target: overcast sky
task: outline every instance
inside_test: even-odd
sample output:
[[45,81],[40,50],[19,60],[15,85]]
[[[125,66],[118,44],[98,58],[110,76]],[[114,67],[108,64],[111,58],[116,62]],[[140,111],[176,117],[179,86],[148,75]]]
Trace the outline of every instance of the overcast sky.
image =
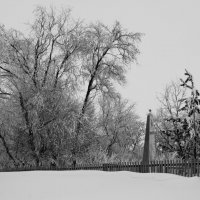
[[141,54],[138,58],[138,65],[133,64],[127,76],[127,84],[120,90],[123,96],[131,101],[137,103],[137,113],[144,119],[150,107],[155,112],[158,107],[158,103],[156,97],[171,80],[175,80],[184,76],[184,69],[187,68],[194,76],[197,88],[200,89],[200,0],[58,0],[54,1],[50,0],[0,0],[0,23],[5,24],[8,28],[12,27],[24,31],[26,27],[25,23],[29,21],[33,18],[33,10],[37,5],[54,6],[58,9],[64,7],[71,7],[73,16],[77,18],[83,19],[87,22],[94,22],[99,20],[108,25],[112,24],[117,20],[121,22],[122,26],[130,31],[137,32],[141,32],[145,34],[140,45]]

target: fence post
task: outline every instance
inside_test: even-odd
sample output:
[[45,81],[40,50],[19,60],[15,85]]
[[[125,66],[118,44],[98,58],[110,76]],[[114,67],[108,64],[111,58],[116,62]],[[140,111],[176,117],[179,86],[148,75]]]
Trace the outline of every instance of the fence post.
[[136,162],[136,172],[140,172],[139,173],[141,172],[141,167],[140,162]]
[[137,162],[135,160],[134,165],[134,172],[137,172]]
[[174,161],[173,160],[169,161],[171,162],[171,169],[172,169],[171,173],[174,174]]
[[157,173],[160,173],[160,161],[157,161]]
[[131,166],[130,162],[128,162],[128,171],[131,171],[130,165]]
[[155,159],[152,163],[152,172],[155,173]]
[[189,176],[192,177],[192,172],[193,174],[192,170],[193,172],[192,167],[192,158],[189,163],[190,168],[189,166],[190,170],[190,172]]
[[192,176],[195,176],[196,174],[196,159],[193,159],[192,162]]
[[179,175],[183,176],[183,168],[182,159],[180,159],[179,162]]
[[165,159],[164,162],[164,173],[167,173],[167,163]]
[[149,166],[149,172],[152,173],[152,165],[153,161],[150,161]]
[[140,172],[143,173],[143,162],[140,162],[139,165]]
[[187,164],[185,158],[183,161],[183,165],[184,173],[183,171],[185,177],[186,175],[187,177]]
[[103,166],[103,171],[108,171],[108,167],[106,163],[104,163]]
[[163,173],[163,161],[160,161],[160,172]]
[[129,163],[125,162],[125,171],[129,171],[128,168],[128,164]]
[[160,173],[160,161],[157,161],[157,172]]
[[180,169],[179,164],[179,158],[176,162],[176,174],[179,175],[180,171],[179,173]]
[[136,162],[133,162],[132,164],[133,168],[133,172],[136,172]]
[[197,176],[197,159],[195,159],[195,176]]
[[177,158],[174,162],[174,174],[177,174]]

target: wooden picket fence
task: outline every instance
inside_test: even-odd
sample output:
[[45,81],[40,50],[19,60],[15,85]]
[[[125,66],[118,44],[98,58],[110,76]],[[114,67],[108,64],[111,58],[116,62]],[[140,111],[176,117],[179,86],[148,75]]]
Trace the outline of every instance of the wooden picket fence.
[[74,166],[60,167],[50,166],[52,167],[42,167],[44,166],[36,167],[31,167],[33,166],[28,167],[10,168],[0,169],[0,172],[7,172],[22,171],[51,170],[59,171],[74,170],[97,170],[110,172],[119,171],[128,171],[142,173],[167,173],[179,175],[189,177],[196,176],[200,176],[200,160],[192,160],[188,161],[180,160],[166,160],[164,161],[153,161],[147,164],[141,162],[121,163],[110,163],[98,164],[94,165],[78,164]]

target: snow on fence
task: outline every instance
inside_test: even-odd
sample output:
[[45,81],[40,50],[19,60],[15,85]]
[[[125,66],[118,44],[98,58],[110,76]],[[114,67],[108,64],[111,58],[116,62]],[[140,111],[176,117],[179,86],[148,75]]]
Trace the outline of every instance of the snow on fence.
[[143,173],[167,173],[180,175],[188,177],[196,176],[200,176],[200,161],[198,160],[192,160],[188,161],[180,160],[167,160],[163,161],[151,161],[150,163],[146,164],[141,162],[121,163],[109,163],[92,165],[80,164],[63,167],[49,166],[51,167],[38,166],[40,167],[31,166],[27,167],[9,168],[0,169],[0,172],[4,172],[23,171],[46,170],[55,170],[59,171],[72,170],[96,170],[113,172],[114,171],[127,171]]

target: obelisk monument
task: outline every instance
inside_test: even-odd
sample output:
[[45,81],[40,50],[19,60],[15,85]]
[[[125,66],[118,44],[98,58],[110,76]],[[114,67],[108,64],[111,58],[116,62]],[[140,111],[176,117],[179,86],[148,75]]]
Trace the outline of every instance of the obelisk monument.
[[148,164],[150,160],[151,161],[155,160],[156,151],[155,144],[155,130],[153,124],[153,116],[151,112],[151,110],[149,110],[149,114],[147,116],[146,131],[145,136],[144,147],[143,154],[143,158],[142,162],[145,164]]

